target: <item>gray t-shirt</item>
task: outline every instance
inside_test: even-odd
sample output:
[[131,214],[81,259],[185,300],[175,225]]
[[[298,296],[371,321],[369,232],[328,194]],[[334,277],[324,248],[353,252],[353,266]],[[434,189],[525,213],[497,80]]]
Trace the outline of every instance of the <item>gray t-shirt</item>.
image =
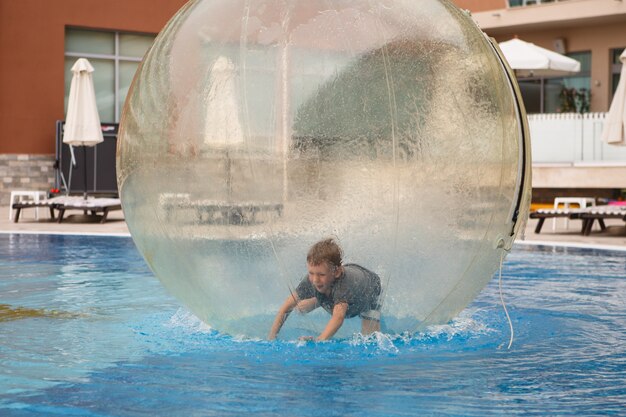
[[307,276],[302,280],[296,289],[297,296],[301,299],[317,298],[318,304],[331,314],[335,305],[342,302],[346,302],[348,306],[346,317],[350,318],[371,310],[379,310],[380,308],[378,301],[381,290],[380,278],[374,273],[356,264],[346,264],[344,267],[344,273],[335,282],[331,290],[330,297],[318,292],[310,282]]

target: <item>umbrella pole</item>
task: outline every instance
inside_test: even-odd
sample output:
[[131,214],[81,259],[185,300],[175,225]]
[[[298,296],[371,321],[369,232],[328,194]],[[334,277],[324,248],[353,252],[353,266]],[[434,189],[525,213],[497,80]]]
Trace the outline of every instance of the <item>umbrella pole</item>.
[[542,76],[540,81],[539,88],[539,113],[542,113],[543,115],[543,94],[544,96],[543,89],[544,85],[543,78]]
[[225,152],[226,158],[226,174],[227,198],[229,203],[232,202],[232,173],[231,160],[230,158],[228,149],[227,148]]
[[84,192],[83,196],[85,201],[87,198],[87,154],[86,156],[87,148],[83,147],[84,172]]

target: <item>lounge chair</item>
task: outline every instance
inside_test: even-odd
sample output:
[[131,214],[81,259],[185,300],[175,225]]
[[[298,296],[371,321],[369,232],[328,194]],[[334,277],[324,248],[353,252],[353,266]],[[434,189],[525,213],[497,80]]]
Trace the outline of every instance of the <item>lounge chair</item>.
[[190,202],[189,206],[196,210],[199,221],[205,221],[211,223],[216,221],[216,214],[221,214],[221,221],[231,224],[253,224],[257,222],[256,214],[260,212],[268,212],[275,211],[280,216],[282,215],[283,205],[279,203],[255,202],[228,203],[218,202],[211,200],[197,200]]
[[626,222],[626,206],[608,205],[603,206],[599,206],[588,208],[584,212],[579,214],[579,218],[583,220],[583,228],[582,232],[586,237],[590,234],[594,222],[597,220],[603,230],[607,229],[604,223],[604,219],[620,219]]
[[103,213],[100,223],[105,223],[107,219],[108,214],[110,211],[121,210],[121,202],[119,198],[89,198],[91,199],[78,198],[78,199],[59,204],[56,208],[59,212],[57,222],[61,224],[66,210],[81,210],[84,212],[91,212],[92,216],[98,213]]
[[25,202],[13,204],[12,208],[16,210],[14,220],[14,222],[18,222],[21,210],[25,208],[46,207],[50,208],[51,218],[55,219],[54,210],[59,210],[57,222],[62,223],[66,210],[80,210],[85,213],[90,212],[94,215],[98,213],[103,213],[101,223],[105,222],[110,211],[121,210],[121,201],[117,198],[91,198],[85,199],[82,197],[60,196],[37,202]]
[[603,219],[612,218],[618,218],[626,221],[626,206],[602,205],[576,209],[539,209],[529,215],[530,219],[540,219],[535,229],[535,233],[540,233],[544,222],[548,218],[557,218],[561,217],[573,220],[582,220],[581,234],[585,235],[589,235],[595,221],[597,220],[602,231],[607,229]]
[[23,201],[11,204],[11,209],[15,210],[13,220],[16,224],[18,222],[22,209],[29,208],[34,208],[45,207],[49,208],[50,216],[53,220],[55,218],[54,211],[54,203],[50,202],[50,198],[45,200],[41,200],[37,202],[35,201]]
[[282,215],[283,208],[283,204],[279,203],[259,202],[241,202],[237,203],[212,200],[191,200],[188,194],[174,194],[164,193],[160,199],[160,205],[165,215],[165,218],[170,218],[174,211],[189,210],[195,213],[198,222],[205,223],[248,224],[253,224],[257,222],[256,214],[262,212],[276,212],[279,217]]
[[[581,208],[571,209],[568,208],[564,209],[539,209],[529,214],[530,219],[539,219],[535,229],[535,233],[539,234],[541,230],[546,219],[551,218],[553,219],[556,218],[579,219],[579,214],[587,209],[579,209]],[[584,223],[581,232],[582,234],[584,231]]]

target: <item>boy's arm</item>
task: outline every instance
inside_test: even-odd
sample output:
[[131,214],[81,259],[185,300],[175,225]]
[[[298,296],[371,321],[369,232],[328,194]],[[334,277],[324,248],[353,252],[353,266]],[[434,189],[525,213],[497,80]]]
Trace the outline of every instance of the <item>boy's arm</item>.
[[298,302],[294,295],[289,295],[279,310],[276,316],[268,336],[268,340],[274,340],[291,312],[292,312],[295,307],[300,313],[307,313],[315,309],[318,305],[315,297],[303,300]]
[[296,307],[295,307],[298,312],[304,314],[311,312],[319,306],[316,297],[313,297],[308,299],[302,300],[301,301],[297,303]]
[[288,316],[293,309],[297,304],[296,298],[292,295],[289,295],[280,308],[276,316],[268,336],[268,340],[274,340]]
[[337,331],[342,325],[345,318],[346,313],[348,309],[348,303],[339,303],[334,306],[332,316],[323,332],[317,337],[317,340],[327,340],[331,338]]

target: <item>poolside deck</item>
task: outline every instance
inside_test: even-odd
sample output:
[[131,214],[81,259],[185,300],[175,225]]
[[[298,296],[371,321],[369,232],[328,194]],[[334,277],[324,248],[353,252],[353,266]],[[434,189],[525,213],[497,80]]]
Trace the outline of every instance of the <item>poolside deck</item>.
[[[601,232],[596,225],[589,236],[583,236],[580,232],[582,227],[579,220],[571,220],[567,229],[562,219],[557,219],[557,228],[553,232],[551,220],[543,229],[540,235],[533,233],[538,220],[530,219],[527,223],[524,235],[517,238],[519,242],[534,243],[538,242],[556,245],[574,245],[611,247],[626,250],[626,227],[624,221],[612,219],[606,219],[607,231]],[[40,210],[40,220],[35,219],[33,210],[24,213],[17,224],[8,219],[8,206],[0,206],[0,233],[40,233],[87,234],[130,235],[122,211],[117,211],[110,213],[106,223],[89,223],[82,221],[74,221],[70,218],[59,224],[49,218],[45,210]]]

